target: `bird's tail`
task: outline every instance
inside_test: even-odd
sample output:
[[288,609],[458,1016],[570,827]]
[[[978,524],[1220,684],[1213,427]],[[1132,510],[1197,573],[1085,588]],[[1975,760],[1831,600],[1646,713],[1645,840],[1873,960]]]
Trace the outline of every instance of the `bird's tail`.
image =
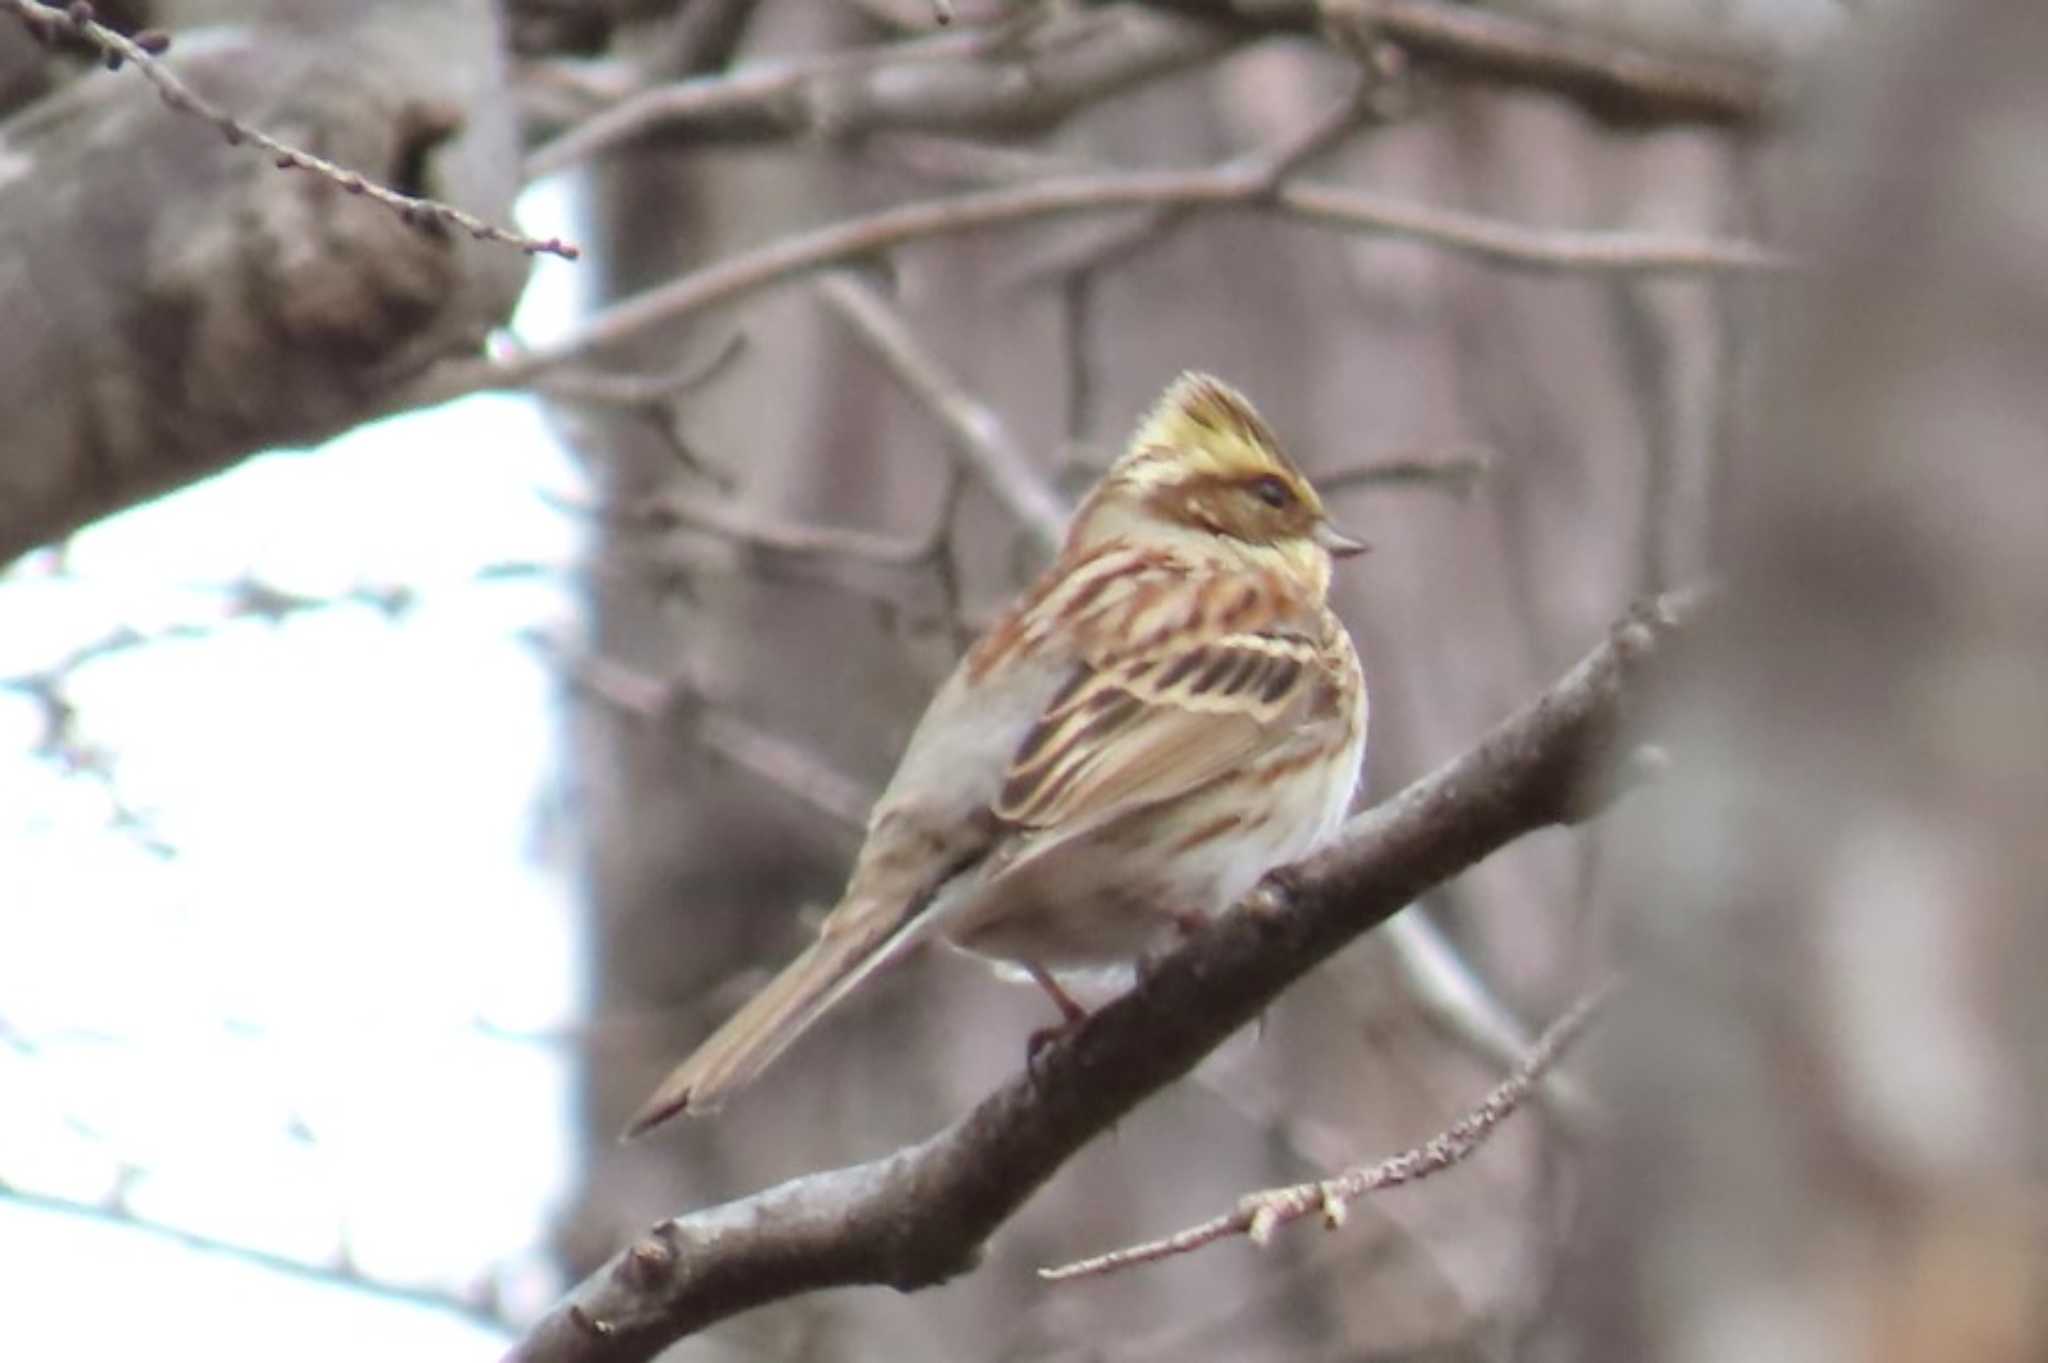
[[684,1112],[705,1113],[714,1109],[731,1093],[750,1082],[871,971],[908,946],[909,925],[874,922],[879,915],[848,914],[844,904],[830,917],[820,937],[672,1071],[627,1125],[623,1138],[631,1139]]

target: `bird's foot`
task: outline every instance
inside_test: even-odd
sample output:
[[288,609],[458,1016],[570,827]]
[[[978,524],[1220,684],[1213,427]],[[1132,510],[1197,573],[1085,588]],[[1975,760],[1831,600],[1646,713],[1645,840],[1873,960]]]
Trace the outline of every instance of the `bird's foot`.
[[1035,1030],[1027,1040],[1027,1068],[1035,1078],[1041,1055],[1051,1044],[1072,1032],[1091,1016],[1090,1011],[1072,997],[1050,972],[1035,964],[1026,962],[1023,967],[1032,979],[1060,1009],[1061,1019],[1059,1023]]

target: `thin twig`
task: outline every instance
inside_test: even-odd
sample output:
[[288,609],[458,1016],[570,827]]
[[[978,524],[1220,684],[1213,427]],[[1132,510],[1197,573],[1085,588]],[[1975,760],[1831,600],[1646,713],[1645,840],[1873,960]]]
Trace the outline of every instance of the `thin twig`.
[[1157,1240],[1119,1249],[1039,1272],[1041,1280],[1062,1281],[1100,1275],[1194,1251],[1223,1239],[1242,1235],[1263,1248],[1278,1228],[1315,1212],[1331,1230],[1343,1226],[1349,1203],[1371,1192],[1432,1176],[1468,1158],[1523,1104],[1545,1073],[1564,1055],[1611,993],[1611,985],[1603,985],[1584,997],[1547,1029],[1514,1073],[1449,1128],[1425,1143],[1371,1165],[1354,1167],[1328,1179],[1247,1194],[1232,1212]]
[[648,499],[638,510],[638,517],[658,523],[670,523],[705,531],[728,539],[790,554],[833,556],[892,567],[912,567],[931,560],[940,536],[929,532],[916,538],[895,536],[856,529],[798,523],[771,518],[731,500],[707,498],[673,490]]
[[525,177],[531,182],[675,124],[685,124],[745,109],[772,110],[775,105],[796,99],[806,83],[857,73],[977,58],[1001,42],[1015,40],[1008,26],[971,32],[946,34],[802,56],[756,60],[731,71],[692,78],[640,91],[602,110],[534,150],[525,160]]
[[1476,448],[1445,453],[1384,456],[1364,463],[1316,472],[1314,480],[1319,491],[1325,494],[1361,487],[1422,486],[1438,489],[1460,500],[1468,495],[1491,468],[1492,460],[1488,451]]
[[689,703],[697,705],[693,734],[706,748],[790,795],[830,821],[836,830],[852,833],[864,827],[874,792],[864,783],[838,770],[816,753],[729,712],[713,708],[685,677],[656,677],[613,658],[579,652],[539,636],[536,641],[579,689],[613,708],[642,722],[656,720]]
[[446,1312],[505,1336],[510,1325],[488,1290],[487,1279],[478,1280],[482,1290],[464,1293],[438,1288],[386,1282],[368,1276],[353,1262],[344,1243],[328,1263],[313,1262],[210,1235],[139,1214],[130,1204],[122,1187],[117,1186],[106,1200],[83,1200],[15,1187],[0,1180],[0,1202],[113,1225],[171,1241],[180,1247],[253,1265],[263,1269],[331,1287],[342,1287],[378,1298]]
[[[402,194],[329,160],[279,140],[243,122],[203,99],[157,58],[170,46],[169,36],[151,30],[132,39],[94,20],[90,4],[55,5],[32,0],[0,0],[38,37],[52,30],[64,32],[100,49],[111,67],[132,62],[171,109],[212,123],[231,146],[248,142],[268,153],[280,169],[304,170],[328,180],[351,194],[363,196],[387,207],[413,228],[456,228],[474,237],[515,247],[528,254],[548,253],[572,260],[580,258],[579,248],[559,238],[540,239],[488,223],[448,203]],[[458,115],[451,114],[447,132],[453,132]]]
[[813,751],[727,712],[711,710],[700,717],[696,733],[701,742],[725,759],[800,800],[830,820],[835,828],[859,829],[865,824],[874,795],[868,785],[838,770]]
[[1450,209],[1415,204],[1372,193],[1326,184],[1292,181],[1278,187],[1274,194],[1275,207],[1300,217],[1349,229],[1404,237],[1500,265],[1538,271],[1569,270],[1639,274],[1768,273],[1792,269],[1796,263],[1790,256],[1761,244],[1736,238],[1690,237],[1663,233],[1535,228]]
[[[1503,1071],[1512,1072],[1530,1046],[1529,1031],[1419,906],[1388,923],[1383,937],[1408,993],[1431,1023],[1470,1052]],[[1549,1113],[1570,1130],[1583,1133],[1597,1121],[1596,1107],[1583,1088],[1561,1073],[1544,1075],[1537,1095]]]
[[538,380],[535,386],[547,396],[561,401],[630,408],[660,407],[705,386],[722,374],[747,349],[746,333],[734,332],[708,360],[679,367],[667,374],[637,374],[576,370],[557,370]]
[[1039,469],[993,408],[975,398],[916,336],[903,314],[877,290],[856,276],[836,272],[819,280],[818,293],[881,358],[901,383],[943,423],[961,456],[1046,553],[1054,552],[1062,541],[1070,507]]
[[645,497],[628,505],[596,505],[546,492],[541,499],[566,513],[632,531],[665,531],[681,527],[701,531],[739,543],[788,554],[840,557],[890,567],[916,567],[930,562],[943,546],[948,528],[948,513],[943,505],[949,494],[942,491],[942,506],[933,526],[920,536],[909,537],[778,519],[732,501],[675,490]]
[[845,141],[884,131],[925,129],[1020,134],[1052,126],[1076,110],[1214,56],[1248,36],[1232,27],[1128,5],[1060,12],[1028,4],[990,26],[835,51],[752,61],[739,68],[639,91],[590,116],[531,154],[525,168],[529,179],[545,176],[641,138],[661,134],[686,137],[694,144],[816,136]]

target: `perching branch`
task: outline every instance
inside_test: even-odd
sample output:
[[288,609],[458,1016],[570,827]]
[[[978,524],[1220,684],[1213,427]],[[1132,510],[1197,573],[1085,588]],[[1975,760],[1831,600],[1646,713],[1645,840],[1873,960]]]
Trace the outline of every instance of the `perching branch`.
[[524,1363],[613,1363],[648,1359],[679,1339],[748,1308],[827,1287],[874,1283],[910,1292],[971,1269],[983,1242],[1075,1153],[1154,1091],[1183,1075],[1300,976],[1434,886],[1530,831],[1591,818],[1620,793],[1609,772],[1653,661],[1700,606],[1698,595],[1670,595],[1635,613],[1559,682],[1453,762],[1350,822],[1338,844],[1268,879],[1245,903],[1159,964],[1140,984],[1040,1052],[1033,1063],[946,1131],[878,1161],[800,1178],[743,1199],[662,1222],[589,1278],[546,1315],[508,1356]]

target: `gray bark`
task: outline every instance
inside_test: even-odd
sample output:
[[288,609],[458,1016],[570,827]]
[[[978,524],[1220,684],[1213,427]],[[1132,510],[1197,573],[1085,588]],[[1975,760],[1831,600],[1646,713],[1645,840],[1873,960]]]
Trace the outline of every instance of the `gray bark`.
[[[229,145],[213,126],[169,110],[134,70],[87,73],[0,123],[0,320],[0,408],[12,414],[0,442],[0,563],[83,524],[274,446],[315,442],[359,424],[438,357],[475,352],[484,333],[507,316],[526,273],[517,251],[422,231],[310,174],[279,171],[259,150]],[[484,217],[504,220],[518,182],[518,153],[490,6],[483,0],[205,6],[213,26],[177,29],[170,63],[203,96],[250,124],[402,190],[443,197]]]

